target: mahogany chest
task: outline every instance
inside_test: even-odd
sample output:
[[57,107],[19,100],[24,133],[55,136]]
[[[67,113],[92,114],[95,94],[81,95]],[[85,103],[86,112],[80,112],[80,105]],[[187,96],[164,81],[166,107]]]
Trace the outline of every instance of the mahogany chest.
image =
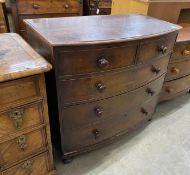
[[23,19],[38,18],[60,17],[69,16],[77,16],[82,15],[83,4],[83,0],[10,0],[11,4],[12,14],[14,20],[14,24],[16,32],[20,34],[23,38],[27,40],[27,36],[25,24],[23,23]]
[[47,62],[21,39],[21,37],[16,34],[0,34],[0,175],[7,175],[54,175],[57,173],[54,169],[50,133],[47,104],[46,92],[43,73],[51,69],[51,65]]
[[0,0],[0,33],[3,33],[8,32],[7,19],[6,21],[5,10],[5,2],[2,0]]
[[[61,144],[63,159],[67,160],[78,154],[83,153],[101,146],[129,132],[147,121],[151,120],[156,107],[165,77],[170,56],[180,27],[176,25],[149,17],[141,15],[105,15],[103,16],[93,16],[61,18],[35,19],[25,20],[30,44],[37,51],[53,64],[53,70],[47,78],[47,86],[49,90],[48,96],[51,97],[49,103],[51,107],[57,103],[59,112],[58,116],[52,115],[54,125],[57,117],[60,126],[60,130],[55,128],[53,136],[61,134]],[[54,98],[56,100],[51,104]]]

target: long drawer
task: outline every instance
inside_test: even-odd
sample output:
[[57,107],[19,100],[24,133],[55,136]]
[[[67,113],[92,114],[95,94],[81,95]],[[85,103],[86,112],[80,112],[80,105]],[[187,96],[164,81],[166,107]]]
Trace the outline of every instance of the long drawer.
[[108,121],[103,122],[99,124],[94,125],[87,127],[77,129],[69,130],[64,130],[64,143],[63,141],[64,147],[63,149],[65,153],[66,152],[78,150],[83,149],[87,146],[92,146],[96,144],[100,144],[105,141],[113,139],[113,138],[118,136],[123,132],[127,132],[135,127],[142,122],[148,120],[152,115],[155,109],[155,107],[157,103],[158,96],[155,96],[153,99],[147,102],[143,102],[141,105],[137,106],[131,110],[127,113],[123,113],[122,117],[118,118],[115,118]]
[[169,63],[168,70],[166,77],[166,81],[172,80],[175,79],[180,78],[182,77],[190,74],[190,59],[188,60],[184,60],[176,62],[173,62]]
[[158,59],[151,64],[149,65],[144,65],[137,67],[129,69],[125,69],[122,71],[118,71],[110,72],[106,74],[101,74],[97,76],[82,78],[78,79],[64,80],[60,80],[59,85],[59,90],[61,94],[59,98],[61,102],[61,104],[68,105],[72,103],[76,103],[85,101],[101,99],[109,97],[133,90],[134,89],[144,85],[144,84],[148,83],[157,78],[167,71],[167,67],[169,59],[168,56]]
[[153,98],[159,94],[161,90],[165,76],[164,74],[163,76],[162,76],[156,80],[140,88],[128,93],[124,94],[111,98],[90,103],[82,104],[69,107],[61,107],[62,111],[62,115],[63,125],[64,129],[79,128],[82,126],[88,125],[92,125],[94,123],[98,123],[111,118],[115,118],[122,117],[126,115],[128,115],[128,111],[129,111],[135,107],[136,105],[141,104],[145,101],[149,100]]
[[184,93],[184,92],[189,90],[190,88],[190,76],[185,76],[185,77],[170,81],[164,83],[164,85],[162,89],[161,97],[160,101],[171,99],[173,97],[175,97],[182,93]]
[[42,151],[46,150],[47,143],[46,142],[46,136],[45,131],[46,130],[43,129],[39,130],[28,133],[23,134],[19,136],[14,139],[1,143],[0,144],[0,165],[2,168],[7,166],[11,164],[12,163],[22,160],[27,157]]
[[[24,131],[25,129],[34,127],[44,123],[42,111],[43,111],[42,102],[38,103],[36,103],[24,105],[16,108],[10,109],[4,112],[0,113],[0,138],[4,136],[6,136],[10,134],[14,134],[15,132],[23,130]],[[6,127],[6,131],[5,129]]]

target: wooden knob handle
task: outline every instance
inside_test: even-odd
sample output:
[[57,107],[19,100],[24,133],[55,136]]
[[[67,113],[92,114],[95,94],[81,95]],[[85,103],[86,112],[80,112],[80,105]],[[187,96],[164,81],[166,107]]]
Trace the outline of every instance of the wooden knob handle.
[[94,129],[92,132],[94,136],[95,139],[98,139],[100,137],[100,133],[98,129]]
[[37,4],[33,4],[33,8],[35,9],[39,9],[40,7],[41,6]]
[[171,93],[172,92],[172,88],[170,87],[166,87],[165,90],[167,93]]
[[103,92],[106,88],[106,86],[100,82],[96,84],[96,87],[99,92]]
[[159,74],[161,70],[161,68],[154,66],[153,65],[151,69],[153,73]]
[[100,58],[99,60],[98,58],[98,67],[101,68],[107,68],[105,67],[109,66],[109,61],[104,58]]
[[190,55],[190,50],[184,50],[182,53],[182,55],[186,56]]
[[159,49],[159,53],[160,51],[163,55],[164,54],[167,52],[168,48],[166,46],[162,45]]
[[148,113],[146,109],[145,108],[141,108],[141,110],[142,114],[147,115],[148,115]]
[[102,117],[104,111],[102,107],[99,106],[95,107],[94,112],[95,110],[95,112],[98,117]]
[[148,94],[150,94],[152,97],[155,93],[151,88],[147,88],[146,90]]
[[65,4],[65,8],[68,9],[69,7],[69,5],[67,4]]
[[172,73],[179,73],[180,71],[181,70],[175,67],[172,67],[171,70]]

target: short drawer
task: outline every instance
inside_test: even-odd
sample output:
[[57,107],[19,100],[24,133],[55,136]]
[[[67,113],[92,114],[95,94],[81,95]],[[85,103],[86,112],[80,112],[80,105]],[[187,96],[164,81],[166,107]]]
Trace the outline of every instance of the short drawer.
[[180,43],[176,43],[175,48],[174,46],[174,51],[171,58],[171,62],[173,60],[186,58],[190,58],[190,42],[181,43],[180,41]]
[[107,121],[103,122],[99,124],[90,126],[85,128],[81,128],[73,130],[65,130],[64,133],[64,150],[65,152],[70,151],[74,151],[80,149],[80,150],[86,148],[84,147],[92,146],[96,144],[101,144],[101,142],[112,140],[114,138],[122,134],[122,133],[126,133],[132,129],[133,129],[139,124],[144,121],[145,121],[149,120],[154,112],[158,97],[157,95],[155,98],[150,101],[146,102],[145,102],[139,106],[137,106],[133,108],[127,113],[123,111],[123,115],[119,118],[120,117]]
[[117,71],[106,73],[108,74],[102,74],[98,76],[83,78],[79,79],[65,80],[60,80],[59,85],[59,90],[61,102],[61,104],[68,105],[75,103],[83,102],[88,100],[92,101],[93,100],[101,99],[121,94],[135,89],[148,83],[162,75],[164,73],[166,73],[169,60],[169,58],[167,57],[163,57],[162,59],[158,59],[151,64],[149,65],[144,65],[139,67],[135,67],[132,69],[120,71],[116,72]]
[[140,88],[125,94],[120,95],[115,97],[90,103],[89,103],[62,108],[62,114],[63,126],[65,129],[78,128],[82,126],[94,124],[92,123],[98,123],[111,118],[118,118],[118,116],[123,117],[124,115],[128,115],[127,113],[136,106],[141,104],[145,101],[152,99],[156,96],[161,92],[161,90],[165,76],[164,74],[163,76],[162,76],[156,80]]
[[135,45],[126,45],[122,47],[116,47],[104,49],[86,50],[78,50],[74,51],[62,52],[59,53],[59,58],[56,67],[58,70],[59,74],[63,76],[70,75],[83,74],[87,74],[95,72],[99,72],[103,71],[116,69],[118,68],[127,67],[133,65],[137,48],[137,44],[133,44]]
[[173,47],[176,39],[177,34],[176,33],[172,33],[172,34],[165,35],[160,37],[152,38],[154,39],[149,39],[143,42],[141,42],[139,52],[137,56],[138,61],[141,62],[145,62],[157,57],[158,57],[171,53],[173,51]]
[[29,0],[25,1],[21,0],[18,0],[17,3],[18,13],[21,14],[35,14],[52,13],[78,13],[80,12],[80,8],[81,4],[80,5],[80,0],[53,0],[55,1],[49,0],[45,0],[47,1],[41,0]]
[[39,82],[39,76],[31,76],[33,77],[25,78],[8,82],[0,83],[0,108],[4,107],[5,106],[9,106],[15,103],[26,101],[28,101],[27,102],[40,97]]
[[0,165],[1,167],[5,167],[15,162],[20,161],[29,156],[44,150],[46,149],[46,144],[45,131],[44,129],[40,129],[42,130],[35,131],[21,135],[12,140],[10,140],[6,142],[0,143],[0,156],[1,154]]
[[190,75],[190,58],[189,60],[185,60],[178,62],[173,62],[169,63],[168,70],[168,72],[166,76],[166,81],[167,81],[183,77],[187,75]]
[[164,84],[161,95],[161,101],[170,99],[179,95],[184,92],[189,91],[190,87],[190,76],[188,76],[178,79],[166,82]]
[[17,165],[10,168],[2,172],[2,175],[47,175],[49,171],[49,162],[48,153],[45,153],[41,154],[32,158],[30,158]]
[[[40,103],[35,103],[18,107],[13,109],[9,109],[8,111],[1,113],[0,114],[0,138],[4,136],[6,136],[10,134],[13,134],[18,131],[33,127],[44,123],[43,118],[42,110],[43,112],[42,102]],[[6,127],[6,131],[5,129]]]

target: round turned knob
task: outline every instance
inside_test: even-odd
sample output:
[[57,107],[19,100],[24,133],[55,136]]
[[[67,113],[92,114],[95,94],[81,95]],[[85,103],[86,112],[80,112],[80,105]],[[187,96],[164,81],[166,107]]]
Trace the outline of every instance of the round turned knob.
[[65,8],[68,9],[69,7],[69,5],[67,4],[65,4]]
[[159,67],[152,66],[151,70],[152,70],[153,73],[159,74],[161,70]]
[[100,133],[98,129],[94,129],[92,132],[94,136],[95,139],[98,139],[100,137]]
[[165,90],[167,93],[171,93],[172,92],[172,88],[170,87],[166,87]]
[[148,94],[150,94],[152,97],[155,93],[151,88],[147,88],[146,90]]
[[190,50],[184,50],[182,53],[182,55],[186,56],[190,55]]
[[181,70],[175,67],[172,67],[171,70],[172,73],[179,73],[180,71]]
[[37,4],[33,4],[33,8],[35,9],[39,9],[40,7],[41,6]]
[[99,68],[107,68],[105,67],[109,66],[109,61],[104,58],[100,58],[99,60],[98,58],[98,64]]
[[148,115],[148,113],[146,109],[145,108],[141,108],[141,110],[142,114],[147,115]]
[[99,106],[95,107],[94,112],[95,110],[95,112],[98,117],[102,117],[104,111],[102,107]]
[[163,55],[164,54],[167,52],[168,48],[167,47],[162,45],[159,49],[159,53],[160,51]]
[[99,92],[103,92],[106,88],[107,87],[100,82],[96,84],[96,87]]

